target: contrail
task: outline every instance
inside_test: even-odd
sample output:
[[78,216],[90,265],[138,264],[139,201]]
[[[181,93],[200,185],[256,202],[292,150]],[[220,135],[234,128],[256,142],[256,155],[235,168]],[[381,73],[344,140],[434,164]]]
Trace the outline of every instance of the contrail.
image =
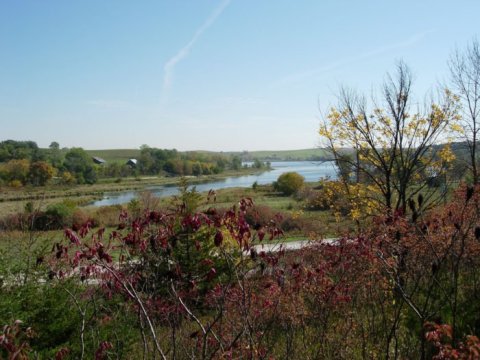
[[407,39],[403,41],[388,45],[359,54],[359,55],[339,60],[330,64],[317,68],[312,69],[302,72],[289,75],[273,83],[272,86],[283,85],[299,82],[312,77],[325,73],[361,60],[367,59],[387,52],[393,50],[410,46],[424,39],[427,35],[436,31],[437,30],[431,29],[413,35]]
[[183,47],[172,57],[165,63],[164,68],[164,76],[161,99],[161,103],[164,104],[166,103],[168,92],[170,88],[172,83],[175,66],[189,55],[190,51],[196,42],[200,37],[215,21],[222,13],[229,4],[230,4],[231,0],[223,0],[214,10],[204,23],[196,30],[191,40]]

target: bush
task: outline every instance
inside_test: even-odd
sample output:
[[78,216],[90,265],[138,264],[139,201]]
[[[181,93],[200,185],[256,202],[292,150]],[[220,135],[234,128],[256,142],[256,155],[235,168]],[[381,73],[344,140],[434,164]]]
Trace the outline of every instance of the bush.
[[56,174],[56,169],[49,164],[43,161],[39,161],[31,164],[28,175],[29,180],[32,185],[37,186],[42,186],[46,185],[49,180]]
[[256,229],[263,227],[267,227],[272,224],[272,221],[276,222],[277,225],[282,231],[287,232],[295,230],[302,230],[303,222],[298,219],[293,218],[290,214],[286,213],[282,213],[275,210],[265,205],[256,205],[256,206],[247,210],[245,218],[249,225]]
[[110,206],[104,206],[100,207],[94,212],[93,217],[97,223],[98,222],[99,226],[107,226],[113,227],[118,225],[119,216],[122,210],[122,205],[112,205]]
[[267,226],[271,220],[275,218],[276,214],[271,208],[265,205],[258,205],[253,208],[248,209],[246,213],[246,217],[245,218],[249,225],[256,227],[260,227]]
[[72,229],[77,230],[81,228],[85,223],[90,222],[90,223],[93,227],[98,226],[98,222],[90,217],[89,216],[85,211],[78,209],[77,209],[73,211],[71,218],[71,223]]
[[75,177],[68,171],[64,171],[61,176],[61,182],[68,185],[73,184],[76,182]]
[[75,210],[75,204],[69,201],[65,201],[63,202],[49,205],[45,212],[40,213],[36,215],[35,221],[34,228],[38,230],[47,230],[62,229],[65,227],[72,225],[73,218],[73,214]]
[[341,183],[337,181],[324,181],[318,188],[314,189],[308,188],[303,189],[299,194],[299,198],[305,202],[305,208],[314,211],[316,210],[323,211],[334,209],[333,210],[339,213],[343,216],[347,216],[350,212],[352,208],[350,201]]
[[28,228],[28,216],[22,213],[17,213],[13,214],[10,214],[0,219],[0,229],[3,230],[22,230],[20,229]]
[[23,186],[22,182],[19,180],[13,180],[9,182],[9,186],[15,188],[19,188]]
[[304,183],[304,177],[299,174],[295,172],[288,172],[279,176],[277,180],[274,185],[275,190],[280,192],[287,196],[291,195],[295,193],[303,187]]

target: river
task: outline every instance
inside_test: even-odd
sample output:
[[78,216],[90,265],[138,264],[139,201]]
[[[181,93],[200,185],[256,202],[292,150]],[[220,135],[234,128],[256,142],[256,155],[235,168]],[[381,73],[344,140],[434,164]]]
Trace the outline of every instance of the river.
[[[335,166],[333,162],[305,161],[285,161],[281,162],[271,162],[272,170],[266,171],[259,174],[244,176],[230,177],[220,180],[210,182],[195,184],[197,191],[202,192],[227,188],[240,187],[251,187],[254,182],[260,185],[269,184],[277,180],[280,175],[286,172],[296,172],[303,176],[307,182],[313,182],[318,181],[322,178],[327,178],[335,179],[337,175]],[[127,203],[138,196],[139,191],[126,191],[122,192],[105,193],[103,199],[93,202],[91,206],[103,206],[121,204]],[[169,186],[159,186],[147,187],[143,190],[148,190],[158,197],[164,197],[178,194],[178,190],[176,186],[173,185]]]

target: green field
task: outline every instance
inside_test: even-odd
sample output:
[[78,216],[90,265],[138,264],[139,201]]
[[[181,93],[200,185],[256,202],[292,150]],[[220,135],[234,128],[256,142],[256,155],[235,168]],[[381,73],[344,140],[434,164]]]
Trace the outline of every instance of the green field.
[[105,150],[85,150],[89,155],[99,157],[103,159],[108,162],[125,162],[131,158],[138,158],[140,154],[140,149],[107,149]]
[[[232,152],[195,151],[199,153],[217,154],[222,155],[240,156],[244,162],[256,159],[267,161],[287,161],[295,160],[299,161],[306,160],[318,160],[328,158],[329,156],[326,150],[318,148],[313,148],[309,149],[289,150],[270,150],[254,151]],[[102,158],[108,162],[125,162],[131,158],[138,158],[140,155],[140,149],[106,149],[102,150],[86,150],[89,155]]]
[[323,149],[317,148],[310,148],[312,149],[289,150],[276,150],[254,151],[249,152],[247,151],[240,153],[234,153],[242,157],[242,160],[246,161],[256,159],[262,160],[277,161],[281,161],[296,160],[300,161],[305,160],[322,160],[329,157],[327,151]]

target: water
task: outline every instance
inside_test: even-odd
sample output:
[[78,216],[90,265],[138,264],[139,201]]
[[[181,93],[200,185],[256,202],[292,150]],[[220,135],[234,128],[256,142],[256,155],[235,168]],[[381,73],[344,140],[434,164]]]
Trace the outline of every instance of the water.
[[[211,190],[216,190],[235,187],[251,187],[254,182],[260,185],[269,184],[275,181],[282,173],[289,172],[296,172],[303,176],[307,182],[313,182],[318,181],[322,178],[336,178],[336,168],[333,162],[303,161],[287,161],[283,162],[271,162],[272,170],[266,171],[260,174],[235,177],[230,177],[220,180],[198,184],[195,185],[198,192],[205,192]],[[127,191],[123,192],[106,193],[103,199],[93,202],[91,206],[101,206],[121,204],[127,203],[138,196],[139,191]],[[149,191],[157,197],[165,197],[178,194],[178,190],[176,186],[161,186],[147,187],[144,189]]]

